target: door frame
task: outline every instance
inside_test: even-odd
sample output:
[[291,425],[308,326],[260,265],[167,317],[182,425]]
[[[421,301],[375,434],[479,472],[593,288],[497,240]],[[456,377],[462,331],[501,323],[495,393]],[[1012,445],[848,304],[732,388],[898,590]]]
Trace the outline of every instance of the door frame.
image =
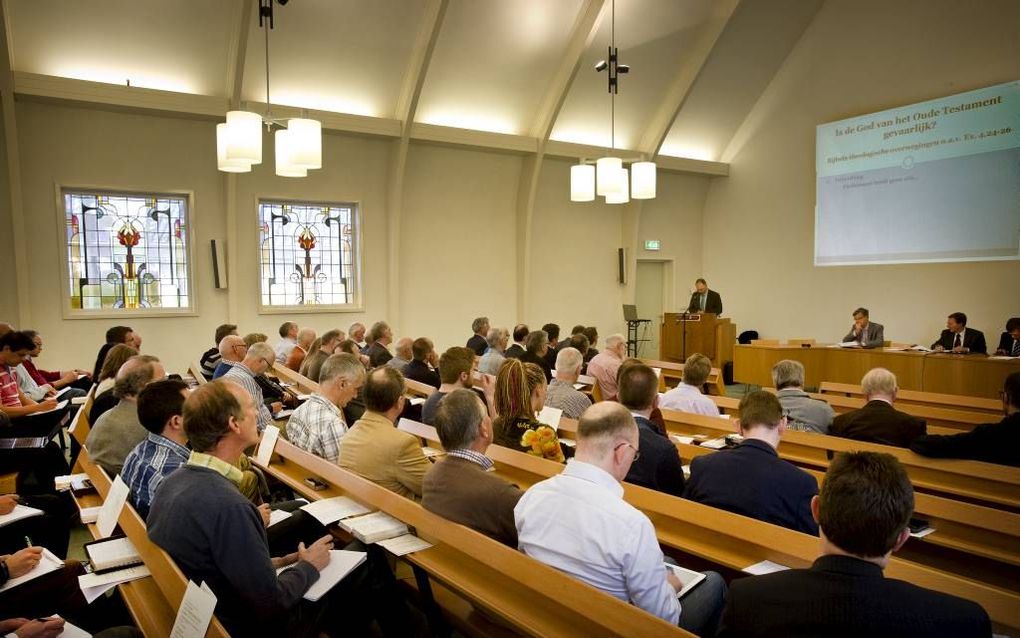
[[[641,262],[650,263],[657,263],[663,265],[662,290],[662,309],[663,313],[672,312],[676,302],[675,277],[676,264],[674,257],[642,257],[635,260],[639,265]],[[660,358],[661,350],[662,328],[662,318],[660,315],[658,327],[660,331],[659,342],[660,352],[655,353],[655,358]],[[637,283],[637,266],[635,266],[635,290]]]

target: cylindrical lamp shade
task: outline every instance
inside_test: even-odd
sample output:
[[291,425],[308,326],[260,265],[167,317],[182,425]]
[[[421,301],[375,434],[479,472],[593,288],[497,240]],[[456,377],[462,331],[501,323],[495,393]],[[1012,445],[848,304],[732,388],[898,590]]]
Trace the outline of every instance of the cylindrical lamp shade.
[[608,193],[605,200],[607,204],[624,204],[630,201],[628,186],[629,170],[621,168],[616,171],[617,174],[615,178],[625,186],[620,191]]
[[227,114],[225,140],[225,159],[232,161],[240,161],[252,164],[259,164],[262,160],[262,118],[259,114],[242,111],[229,111]]
[[622,169],[622,163],[621,159],[613,157],[599,158],[596,163],[597,169],[597,195],[602,196],[628,189],[625,181],[621,182],[618,171]]
[[322,143],[321,122],[310,119],[293,118],[289,120],[287,128],[290,132],[291,143],[293,143],[292,166],[307,169],[320,169],[322,165]]
[[292,135],[292,131],[288,129],[280,129],[275,132],[275,169],[276,175],[284,177],[304,177],[308,174],[305,168],[294,166],[292,162],[294,153],[294,141]]
[[656,164],[653,162],[636,162],[631,165],[631,197],[634,199],[651,199],[656,197]]
[[571,167],[570,190],[571,195],[570,200],[576,202],[584,202],[593,201],[595,197],[595,186],[596,170],[593,165],[579,164]]
[[216,126],[217,148],[217,166],[219,171],[234,173],[251,172],[251,164],[241,161],[226,159],[226,148],[228,131],[226,123],[221,123]]

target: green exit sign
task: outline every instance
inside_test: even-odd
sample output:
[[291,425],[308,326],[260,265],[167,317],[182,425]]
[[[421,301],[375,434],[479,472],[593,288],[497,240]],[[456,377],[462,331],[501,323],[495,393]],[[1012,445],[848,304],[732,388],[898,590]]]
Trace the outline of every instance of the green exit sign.
[[652,251],[659,251],[661,246],[660,240],[645,240],[644,245],[645,250]]

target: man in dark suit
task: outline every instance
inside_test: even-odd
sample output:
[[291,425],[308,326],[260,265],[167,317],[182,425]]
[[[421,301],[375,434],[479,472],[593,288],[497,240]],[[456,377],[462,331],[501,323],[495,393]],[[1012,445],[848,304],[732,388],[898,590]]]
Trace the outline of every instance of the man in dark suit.
[[504,357],[509,358],[520,358],[526,350],[525,340],[530,331],[527,325],[523,324],[519,324],[514,327],[512,335],[513,339],[513,344],[508,347],[504,353]]
[[706,279],[698,278],[695,285],[696,290],[692,295],[687,311],[690,313],[705,313],[722,314],[723,308],[721,298],[718,292],[708,289]]
[[995,355],[1016,357],[1020,356],[1020,317],[1013,317],[1008,320],[1006,324],[1006,331],[1001,334],[999,343]]
[[775,395],[762,391],[748,393],[741,401],[739,428],[744,440],[737,448],[697,457],[692,462],[690,479],[684,494],[687,499],[813,535],[817,533],[817,525],[811,516],[810,503],[818,493],[817,482],[813,477],[779,457],[776,450],[787,426],[782,406]]
[[470,348],[475,352],[477,356],[482,356],[488,348],[486,337],[490,327],[490,323],[488,317],[477,317],[472,323],[472,330],[474,334],[466,343],[466,347]]
[[640,453],[633,462],[624,481],[680,497],[684,490],[684,479],[681,461],[676,446],[666,437],[662,435],[649,419],[658,395],[658,377],[649,366],[638,363],[621,368],[619,376],[619,402],[631,412],[637,424],[640,444]]
[[549,339],[545,330],[540,330],[529,333],[526,339],[526,352],[519,359],[525,363],[532,363],[539,366],[545,374],[547,383],[552,381],[552,369],[548,364],[546,356],[551,348]]
[[420,337],[412,342],[412,361],[405,366],[403,373],[406,378],[438,388],[441,384],[440,374],[437,370],[439,361],[432,342],[429,338]]
[[820,636],[833,637],[896,636],[900,638],[943,636],[991,636],[989,615],[976,603],[882,576],[890,555],[907,541],[914,502],[912,486],[902,465],[892,455],[862,452],[838,455],[830,465],[819,496],[811,500],[811,511],[820,528],[821,555],[809,569],[795,569],[732,581],[717,636]]
[[544,357],[546,363],[546,367],[551,370],[555,367],[555,360],[560,342],[559,338],[560,334],[560,328],[558,324],[552,323],[547,323],[542,326],[542,330],[546,333],[548,340],[548,348]]
[[903,447],[909,447],[913,440],[926,433],[926,424],[924,420],[894,409],[893,405],[898,389],[895,375],[884,368],[876,368],[869,371],[863,378],[861,384],[868,403],[860,409],[836,416],[829,430],[830,435],[888,445]]
[[955,353],[970,354],[987,354],[987,348],[985,338],[981,331],[966,328],[967,316],[961,312],[956,312],[949,315],[947,319],[947,329],[943,330],[938,340],[930,347],[937,352],[949,351]]
[[875,348],[882,347],[884,343],[884,328],[881,324],[870,322],[869,310],[860,306],[852,314],[854,322],[849,332],[843,339],[843,343],[856,342],[861,348]]

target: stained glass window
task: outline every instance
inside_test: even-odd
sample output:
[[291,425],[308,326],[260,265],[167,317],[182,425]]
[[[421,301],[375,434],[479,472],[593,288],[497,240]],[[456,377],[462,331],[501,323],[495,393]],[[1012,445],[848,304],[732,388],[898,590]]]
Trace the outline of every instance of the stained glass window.
[[259,246],[261,303],[263,307],[294,306],[340,306],[358,303],[357,239],[359,230],[356,205],[274,201],[263,200],[259,204],[260,241]]
[[107,311],[115,309],[159,309],[188,310],[191,306],[188,254],[188,197],[183,195],[122,193],[64,189],[63,194],[65,217],[69,293],[71,309],[89,311]]

